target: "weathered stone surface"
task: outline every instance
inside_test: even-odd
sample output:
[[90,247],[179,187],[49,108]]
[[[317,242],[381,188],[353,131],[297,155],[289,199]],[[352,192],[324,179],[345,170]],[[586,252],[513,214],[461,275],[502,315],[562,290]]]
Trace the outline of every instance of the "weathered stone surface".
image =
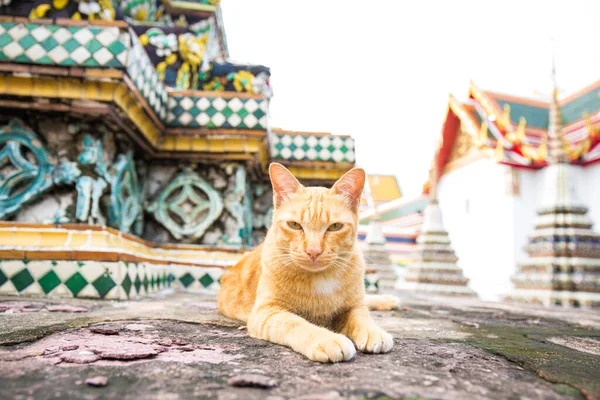
[[90,331],[94,333],[102,334],[107,335],[118,335],[121,330],[122,330],[122,326],[119,324],[98,324],[100,325],[95,325],[90,327]]
[[557,344],[573,349],[578,351],[596,355],[600,355],[600,340],[591,338],[587,338],[568,336],[563,336],[561,337],[555,337],[547,338],[548,341]]
[[108,378],[105,376],[95,376],[97,377],[87,378],[85,381],[86,384],[90,386],[101,387],[106,386],[108,383]]
[[92,352],[93,351],[84,350],[82,351],[67,352],[60,354],[60,359],[67,363],[82,364],[86,364],[94,362],[100,359],[100,357]]
[[277,381],[267,376],[256,374],[243,374],[241,375],[237,375],[233,377],[228,380],[228,384],[235,387],[254,387],[266,389],[276,387],[277,385]]
[[89,308],[85,307],[81,307],[65,305],[55,305],[53,306],[49,306],[48,305],[47,310],[51,312],[59,312],[80,313],[84,313],[92,311]]
[[[16,322],[17,315],[0,315],[0,339],[5,331],[11,335],[13,345],[4,347],[0,355],[0,385],[10,398],[26,397],[93,398],[149,398],[289,399],[374,399],[414,397],[436,399],[482,398],[487,399],[525,398],[538,399],[599,398],[600,360],[596,354],[586,352],[600,336],[600,331],[589,324],[585,326],[571,323],[572,317],[561,310],[523,309],[478,302],[455,302],[402,298],[407,311],[375,312],[374,318],[395,336],[395,346],[390,354],[378,355],[358,354],[352,362],[331,365],[314,363],[287,348],[251,338],[238,324],[223,318],[211,307],[192,307],[194,303],[215,301],[202,296],[180,295],[139,302],[119,303],[119,308],[105,302],[85,314],[61,314],[61,318],[49,321],[44,318],[60,314],[38,313],[19,314],[20,330],[7,324]],[[232,377],[249,374],[274,379],[279,385],[268,389],[231,386],[227,381]],[[146,329],[122,329],[118,335],[103,335],[91,332],[90,328],[102,321],[128,326],[142,324]],[[110,384],[100,390],[74,383],[83,377],[106,376]],[[143,358],[101,358],[113,352],[142,355],[141,350],[153,353]],[[598,316],[576,310],[580,319],[594,324]],[[22,337],[42,338],[29,343],[13,344]],[[569,338],[567,342],[556,343],[556,338]],[[157,314],[167,320],[154,320]]]

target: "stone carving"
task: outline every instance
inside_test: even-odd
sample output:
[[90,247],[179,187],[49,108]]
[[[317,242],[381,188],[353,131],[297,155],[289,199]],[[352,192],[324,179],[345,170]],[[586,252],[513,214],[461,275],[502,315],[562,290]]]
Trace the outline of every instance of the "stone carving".
[[[246,232],[247,220],[245,216],[246,197],[246,172],[243,166],[236,166],[234,178],[235,184],[234,188],[225,195],[225,207],[233,217],[236,225],[232,232],[230,232],[223,238],[226,244],[241,244],[250,235]],[[225,168],[231,174],[234,166],[230,165]]]
[[186,168],[162,190],[147,209],[154,214],[155,219],[159,222],[177,239],[188,238],[200,238],[223,211],[223,202],[220,195],[202,178],[190,168]]
[[103,160],[103,149],[101,140],[95,140],[91,135],[86,134],[83,139],[83,149],[77,159],[79,164],[83,167],[90,166],[94,166],[94,171],[98,176],[93,177],[86,174],[77,179],[76,187],[78,195],[77,200],[75,216],[80,221],[88,221],[91,216],[92,222],[98,220],[101,216],[99,210],[99,200],[108,185],[106,181],[111,179]]
[[131,153],[126,155],[120,154],[116,163],[110,169],[115,172],[106,176],[111,188],[110,200],[107,206],[109,224],[124,232],[128,233],[133,231],[136,235],[141,235],[143,226],[142,213],[143,192],[140,184]]
[[11,215],[17,211],[24,205],[36,199],[55,184],[71,183],[81,173],[73,163],[61,163],[57,166],[56,158],[50,156],[35,133],[27,128],[19,120],[12,120],[8,125],[0,129],[0,218]]

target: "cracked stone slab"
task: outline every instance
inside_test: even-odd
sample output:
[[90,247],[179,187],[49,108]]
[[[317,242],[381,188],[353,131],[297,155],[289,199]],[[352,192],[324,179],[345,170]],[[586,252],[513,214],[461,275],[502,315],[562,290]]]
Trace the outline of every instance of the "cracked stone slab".
[[[276,399],[314,398],[359,399],[386,396],[390,398],[412,397],[450,399],[478,398],[501,399],[523,396],[533,399],[565,399],[569,397],[557,392],[553,385],[504,358],[464,344],[429,339],[397,338],[392,353],[380,355],[359,354],[351,363],[321,364],[313,362],[287,348],[249,337],[246,332],[233,327],[165,321],[144,320],[153,329],[123,330],[116,335],[97,334],[85,327],[56,333],[32,343],[6,347],[0,353],[0,385],[11,398],[28,395],[35,397],[48,396],[63,398],[85,397],[94,393],[101,398],[144,399],[170,398],[175,392],[193,398],[216,398],[248,400],[269,398]],[[140,359],[103,359],[103,351],[120,351],[132,345],[147,351],[155,345],[162,346],[165,350]],[[76,384],[83,376],[106,376],[110,384],[99,389]],[[265,388],[233,387],[230,383],[241,376],[252,377],[248,382],[258,382],[258,376],[265,380]],[[88,351],[84,355],[98,358],[84,364],[70,362],[63,357]],[[10,360],[2,354],[21,354]],[[75,345],[79,347],[75,350],[60,350]]]

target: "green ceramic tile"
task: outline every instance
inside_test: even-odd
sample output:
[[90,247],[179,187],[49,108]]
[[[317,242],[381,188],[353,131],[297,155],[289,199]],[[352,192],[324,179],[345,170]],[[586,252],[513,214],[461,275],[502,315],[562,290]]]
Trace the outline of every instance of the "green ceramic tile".
[[132,284],[132,282],[128,273],[127,273],[121,284],[124,290],[128,297],[129,297],[130,292]]
[[48,294],[58,286],[60,285],[61,281],[57,274],[51,269],[50,271],[40,278],[38,282],[42,288],[45,294]]
[[237,113],[239,117],[243,119],[245,117],[249,114],[248,110],[247,110],[244,108],[240,109]]
[[261,109],[259,108],[253,112],[253,115],[258,119],[263,118],[261,117],[265,116],[265,112]]
[[4,273],[0,268],[0,287],[5,284],[8,280],[7,276]]
[[30,35],[27,35],[20,39],[18,43],[26,50],[30,48],[32,46],[37,43],[37,42],[34,37]]
[[93,57],[94,56],[90,56],[89,58],[84,61],[81,65],[83,66],[90,67],[96,67],[100,65]]
[[96,289],[101,298],[105,297],[107,293],[116,286],[116,284],[108,272],[105,273],[92,282],[92,284]]
[[226,107],[221,113],[227,118],[231,116],[233,113],[233,111],[228,107]]
[[149,287],[149,282],[147,274],[145,274],[144,277],[143,282],[142,282],[144,287],[147,292]]
[[208,274],[204,274],[199,280],[203,287],[205,287],[205,288],[211,285],[214,281],[214,279]]
[[114,42],[107,46],[107,49],[114,55],[118,55],[121,53],[125,50],[126,50],[126,46],[118,40],[115,40]]
[[139,295],[142,284],[138,274],[136,274],[136,278],[134,282],[134,285],[136,289],[137,295],[138,293]]
[[88,282],[83,276],[81,273],[77,272],[71,276],[65,283],[65,284],[68,288],[73,294],[75,296],[84,289]]
[[218,112],[214,107],[210,106],[205,112],[207,114],[212,117],[213,116]]
[[58,44],[55,39],[51,36],[39,44],[48,52],[55,48]]
[[194,278],[189,272],[185,274],[180,278],[179,279],[180,281],[186,288],[194,282]]
[[73,52],[76,49],[82,45],[76,40],[77,39],[72,38],[70,39],[62,45],[69,54]]
[[85,45],[86,49],[92,54],[101,49],[103,46],[98,40],[94,39],[93,39]]
[[13,41],[13,40],[7,33],[3,33],[5,34],[0,35],[0,48],[2,48],[4,47]]
[[20,292],[24,290],[33,283],[35,282],[33,277],[27,268],[25,268],[19,272],[12,277],[11,276],[11,280],[18,292]]

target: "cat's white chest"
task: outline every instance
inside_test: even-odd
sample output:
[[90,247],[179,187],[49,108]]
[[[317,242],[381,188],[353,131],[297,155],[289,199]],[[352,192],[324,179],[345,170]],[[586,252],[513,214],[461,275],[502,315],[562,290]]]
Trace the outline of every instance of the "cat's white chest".
[[333,278],[322,278],[314,280],[313,285],[313,292],[318,295],[331,295],[335,293],[340,287],[340,283],[339,279]]

